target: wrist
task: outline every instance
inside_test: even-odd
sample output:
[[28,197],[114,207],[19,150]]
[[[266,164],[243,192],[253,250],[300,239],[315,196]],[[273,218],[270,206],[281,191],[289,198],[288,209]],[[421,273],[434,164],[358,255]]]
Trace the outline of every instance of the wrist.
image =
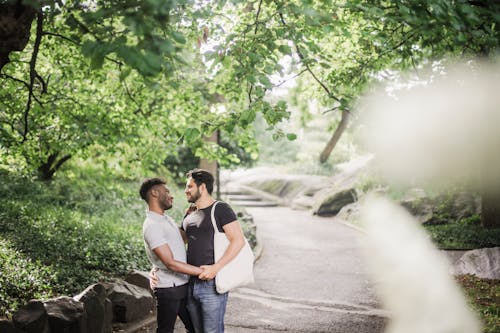
[[215,269],[216,273],[220,271],[223,267],[223,265],[222,265],[218,262],[214,264],[213,267]]

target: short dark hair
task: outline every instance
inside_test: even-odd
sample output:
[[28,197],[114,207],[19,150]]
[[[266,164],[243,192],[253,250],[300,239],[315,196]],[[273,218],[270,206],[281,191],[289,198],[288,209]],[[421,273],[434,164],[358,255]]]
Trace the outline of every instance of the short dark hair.
[[186,174],[188,178],[192,178],[197,185],[198,186],[199,186],[203,183],[205,184],[208,192],[210,195],[213,192],[214,178],[212,174],[206,170],[202,169],[194,169],[192,170],[191,170]]
[[149,178],[145,179],[142,183],[139,191],[140,197],[148,203],[150,190],[155,186],[160,185],[165,185],[166,181],[165,180],[161,178],[156,177],[154,178]]

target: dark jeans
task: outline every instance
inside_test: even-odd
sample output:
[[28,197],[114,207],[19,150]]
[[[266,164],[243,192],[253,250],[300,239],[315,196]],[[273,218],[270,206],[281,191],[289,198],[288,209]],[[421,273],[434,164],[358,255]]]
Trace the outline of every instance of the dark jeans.
[[154,293],[156,298],[157,308],[157,333],[173,333],[177,315],[181,318],[187,332],[194,333],[194,329],[188,312],[186,306],[186,300],[188,285],[185,285],[168,288],[155,288]]

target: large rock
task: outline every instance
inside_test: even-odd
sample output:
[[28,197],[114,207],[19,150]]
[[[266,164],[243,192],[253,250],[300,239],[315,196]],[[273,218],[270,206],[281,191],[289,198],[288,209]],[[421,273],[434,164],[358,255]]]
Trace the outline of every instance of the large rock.
[[87,333],[87,316],[84,308],[84,304],[66,296],[63,296],[43,302],[48,315],[48,319],[51,333]]
[[20,329],[15,327],[13,323],[14,322],[9,321],[5,319],[0,319],[0,332],[3,333],[23,333],[25,332]]
[[149,274],[149,272],[146,272],[137,270],[133,270],[129,272],[125,278],[125,281],[136,286],[149,290],[152,295],[152,291],[153,292],[150,287]]
[[313,210],[313,214],[321,216],[332,216],[337,214],[343,207],[356,201],[357,197],[356,190],[353,188],[339,190],[322,195],[322,198],[318,200],[316,205]]
[[153,309],[153,298],[148,289],[142,288],[131,284],[125,281],[117,281],[112,284],[108,290],[108,297],[112,303],[114,321],[119,322],[131,322],[141,318],[149,314]]
[[496,247],[494,248],[490,248],[478,249],[465,252],[459,260],[455,264],[454,273],[458,275],[465,275],[469,274],[474,275],[480,278],[500,280],[500,247]]
[[342,208],[336,216],[341,219],[352,224],[357,224],[360,219],[360,206],[359,202],[355,202],[342,207]]
[[42,302],[38,300],[30,300],[26,305],[22,307],[16,312],[14,314],[12,319],[15,326],[16,327],[28,333],[49,333],[49,328],[48,317],[47,312]]
[[112,333],[112,326],[113,314],[111,301],[107,297],[107,293],[105,287],[101,284],[97,283],[90,286],[81,293],[73,298],[75,300],[84,304],[84,308],[87,316],[87,332],[104,333]]

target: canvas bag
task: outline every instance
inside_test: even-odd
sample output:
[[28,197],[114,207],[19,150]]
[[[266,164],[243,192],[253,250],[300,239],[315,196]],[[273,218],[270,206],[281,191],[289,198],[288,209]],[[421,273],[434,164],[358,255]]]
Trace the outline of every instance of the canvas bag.
[[[215,278],[217,293],[225,293],[235,288],[254,282],[253,271],[254,256],[252,251],[246,238],[245,239],[245,244],[235,258],[234,258],[219,271]],[[216,263],[223,255],[229,245],[229,241],[224,232],[219,232],[216,223],[214,214],[217,203],[217,200],[212,207],[211,212],[211,220],[214,230],[214,258]]]

